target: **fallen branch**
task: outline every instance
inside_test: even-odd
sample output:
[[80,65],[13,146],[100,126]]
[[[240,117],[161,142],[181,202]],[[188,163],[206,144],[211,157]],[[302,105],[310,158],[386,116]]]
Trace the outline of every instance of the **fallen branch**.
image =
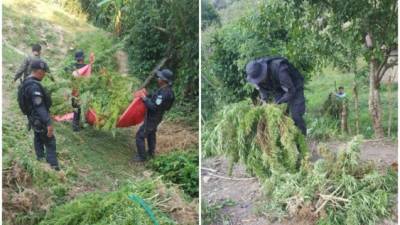
[[217,171],[217,170],[209,168],[203,167],[200,168],[203,170],[204,170],[214,173],[218,172]]
[[208,174],[208,175],[218,178],[227,180],[242,181],[254,180],[258,178],[253,177],[251,178],[241,178],[227,177],[211,173]]

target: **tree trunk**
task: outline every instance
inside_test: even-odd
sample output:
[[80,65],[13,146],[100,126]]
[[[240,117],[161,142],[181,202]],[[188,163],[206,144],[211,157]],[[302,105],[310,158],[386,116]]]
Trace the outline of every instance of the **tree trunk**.
[[359,106],[358,89],[357,84],[358,83],[354,82],[353,90],[354,96],[355,115],[355,120],[356,132],[357,136],[360,132],[360,127],[359,110]]
[[388,119],[388,126],[387,135],[390,136],[391,136],[392,121],[393,115],[393,111],[394,107],[393,105],[394,101],[394,97],[392,87],[394,76],[390,76],[389,78],[388,87],[388,108],[389,112]]
[[348,133],[347,114],[348,116],[347,111],[347,104],[346,100],[343,100],[341,104],[341,131],[343,135],[347,133]]
[[382,138],[384,137],[384,133],[381,122],[382,120],[381,105],[379,89],[378,68],[378,63],[376,59],[372,59],[370,62],[369,87],[369,110],[373,125],[374,130],[375,138]]

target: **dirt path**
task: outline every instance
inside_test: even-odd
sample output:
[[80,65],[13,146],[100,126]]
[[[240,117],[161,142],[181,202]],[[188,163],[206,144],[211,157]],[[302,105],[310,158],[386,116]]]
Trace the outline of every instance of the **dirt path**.
[[[251,225],[310,225],[310,221],[303,221],[293,220],[280,222],[276,221],[271,222],[264,216],[257,214],[257,205],[262,198],[262,194],[261,185],[257,179],[249,179],[249,175],[246,173],[245,168],[242,164],[236,164],[233,170],[232,177],[241,179],[245,177],[245,180],[231,180],[212,176],[212,174],[217,174],[229,179],[228,170],[228,160],[220,156],[204,159],[202,161],[202,168],[201,172],[202,176],[202,194],[203,202],[209,205],[213,205],[218,204],[223,205],[219,212],[220,216],[220,220],[212,224]],[[397,161],[397,143],[387,140],[365,140],[361,146],[361,156],[362,160],[372,160],[380,167],[385,167]],[[335,141],[326,143],[328,147],[336,151],[344,147],[346,143]],[[396,225],[395,218],[391,220],[385,220],[378,225]],[[310,147],[314,152],[317,146],[310,143]],[[231,204],[223,204],[227,202]],[[211,173],[209,169],[213,170]]]

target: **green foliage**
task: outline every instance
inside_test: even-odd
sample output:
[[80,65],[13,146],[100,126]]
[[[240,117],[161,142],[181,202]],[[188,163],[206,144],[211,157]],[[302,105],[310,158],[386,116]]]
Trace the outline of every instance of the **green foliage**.
[[180,185],[185,192],[192,197],[198,197],[199,189],[199,185],[198,166],[199,162],[198,155],[196,151],[177,151],[158,156],[149,162],[148,167],[157,172],[163,175],[163,178],[176,184]]
[[220,105],[219,100],[214,92],[218,92],[223,99],[222,102],[226,103],[236,102],[250,96],[254,90],[250,85],[246,85],[244,70],[246,63],[253,59],[261,57],[278,55],[286,57],[307,79],[311,76],[313,72],[319,68],[323,61],[316,53],[321,47],[315,34],[301,29],[304,27],[303,21],[296,18],[297,10],[293,2],[281,1],[262,1],[256,4],[256,9],[252,11],[247,11],[238,19],[226,24],[220,28],[213,30],[205,37],[202,51],[203,61],[202,59],[203,70],[202,74],[205,85],[202,88],[202,104],[211,107],[206,107],[202,114],[207,120],[214,111],[211,109],[218,109]]
[[226,207],[233,206],[236,204],[235,202],[229,199],[219,203],[209,204],[203,200],[202,204],[202,208],[201,212],[202,218],[202,224],[206,225],[217,224],[215,223],[222,224],[230,224],[229,217],[226,215],[221,214],[220,211],[221,210]]
[[313,164],[301,168],[300,172],[293,174],[287,174],[274,173],[271,178],[264,181],[264,187],[270,202],[265,206],[265,210],[280,216],[284,215],[295,216],[301,212],[299,211],[308,209],[311,217],[311,213],[319,216],[318,224],[375,224],[381,218],[390,215],[389,205],[391,204],[390,200],[396,192],[397,188],[397,177],[396,172],[389,168],[382,175],[373,164],[360,163],[360,151],[358,147],[360,143],[360,137],[357,137],[350,143],[348,148],[340,151],[337,156],[324,147],[320,147],[320,154],[324,157]]
[[205,126],[203,134],[203,151],[205,155],[220,154],[226,155],[231,159],[233,163],[240,161],[245,164],[249,172],[259,177],[265,178],[273,172],[296,172],[301,164],[308,156],[308,151],[304,137],[289,117],[285,116],[283,107],[280,108],[274,105],[258,106],[254,106],[248,101],[241,102],[228,105],[213,119],[216,119]]
[[[91,52],[95,53],[95,61],[91,69],[95,72],[99,72],[102,68],[106,68],[111,71],[117,71],[117,63],[114,56],[115,52],[123,47],[123,44],[119,42],[115,37],[104,31],[100,30],[93,30],[93,31],[82,33],[77,34],[72,45],[74,49],[70,49],[68,56],[63,63],[67,68],[66,74],[62,75],[65,76],[70,77],[72,72],[70,67],[75,61],[74,53],[78,50],[83,50],[85,54],[85,63],[88,63],[88,59]],[[63,73],[64,71],[60,72]]]
[[97,74],[93,74],[88,78],[75,78],[72,86],[76,87],[79,90],[83,113],[92,108],[95,111],[98,118],[98,122],[95,127],[102,130],[109,131],[116,128],[116,126],[118,119],[126,109],[133,99],[132,93],[140,86],[140,82],[132,77],[124,77],[119,74],[105,71],[103,73]]
[[81,0],[82,6],[89,15],[89,18],[98,26],[115,30],[117,25],[119,27],[117,34],[125,44],[125,49],[129,55],[130,69],[132,73],[143,79],[148,76],[149,73],[160,60],[165,57],[170,57],[170,59],[164,67],[171,69],[174,73],[176,77],[174,87],[177,99],[175,106],[187,117],[193,117],[197,118],[198,88],[198,3],[191,0],[184,0],[162,1],[154,0],[148,1],[124,0],[109,1],[97,7],[97,2]]
[[142,181],[137,183],[129,183],[123,186],[117,191],[106,193],[92,193],[84,195],[64,205],[59,206],[51,210],[51,212],[38,224],[43,225],[55,225],[60,224],[67,225],[108,224],[150,224],[152,223],[149,217],[141,206],[128,199],[129,194],[134,194],[139,196],[144,199],[147,203],[152,205],[152,209],[155,213],[160,224],[176,224],[164,214],[157,209],[157,202],[162,201],[162,197],[158,196],[157,191],[157,181]]
[[220,23],[220,21],[218,13],[214,7],[210,2],[209,0],[202,0],[201,3],[202,7],[201,8],[201,12],[202,24],[201,26],[202,30],[209,26],[213,23]]

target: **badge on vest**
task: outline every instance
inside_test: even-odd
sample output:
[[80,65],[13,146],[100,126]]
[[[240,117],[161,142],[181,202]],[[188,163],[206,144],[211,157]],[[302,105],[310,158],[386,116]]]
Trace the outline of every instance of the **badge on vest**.
[[158,95],[156,101],[155,100],[156,105],[160,105],[162,102],[162,95]]

